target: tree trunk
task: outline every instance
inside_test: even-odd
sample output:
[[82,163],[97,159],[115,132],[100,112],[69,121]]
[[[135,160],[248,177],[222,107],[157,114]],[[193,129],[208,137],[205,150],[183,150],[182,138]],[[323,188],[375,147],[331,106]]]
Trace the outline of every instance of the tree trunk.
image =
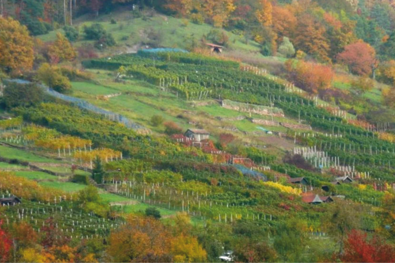
[[67,23],[67,13],[66,0],[63,0],[64,4],[63,2],[64,16],[64,25],[68,24]]
[[73,0],[69,0],[70,2],[70,24],[72,27],[73,23]]
[[0,10],[1,14],[0,15],[3,16],[4,16],[4,0],[1,0],[0,3]]

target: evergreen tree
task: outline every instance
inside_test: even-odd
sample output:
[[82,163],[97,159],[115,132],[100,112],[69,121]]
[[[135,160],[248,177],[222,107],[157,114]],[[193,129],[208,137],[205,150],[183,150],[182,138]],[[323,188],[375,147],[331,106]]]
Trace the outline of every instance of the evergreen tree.
[[104,167],[103,167],[101,159],[97,156],[96,157],[93,163],[94,167],[92,171],[92,178],[99,184],[101,184],[103,180],[105,173]]

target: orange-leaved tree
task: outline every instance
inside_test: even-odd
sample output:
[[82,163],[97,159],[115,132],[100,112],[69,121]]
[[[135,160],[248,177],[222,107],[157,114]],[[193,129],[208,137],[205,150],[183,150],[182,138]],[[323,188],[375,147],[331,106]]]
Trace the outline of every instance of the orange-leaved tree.
[[271,2],[268,0],[259,0],[260,8],[255,13],[255,15],[259,23],[263,26],[271,26],[273,21],[272,18],[272,10],[273,8]]
[[127,221],[127,224],[112,233],[109,238],[110,244],[107,250],[107,252],[112,258],[114,262],[120,262],[141,261],[145,257],[154,257],[161,261],[168,261],[171,244],[172,235],[161,222],[151,217],[146,218],[137,216],[130,216]]
[[10,18],[6,18],[0,17],[0,65],[5,71],[9,72],[13,72],[20,73],[24,71],[32,69],[34,59],[33,42],[26,27],[22,25],[17,21]]
[[297,86],[309,92],[316,93],[320,90],[326,89],[330,87],[334,76],[334,72],[330,66],[309,62],[288,60],[286,63],[286,68],[289,74],[290,80],[294,82]]
[[315,18],[308,14],[306,14],[298,19],[298,23],[296,27],[297,36],[292,40],[296,48],[304,52],[313,56],[321,61],[327,62],[330,60],[328,56],[329,52],[329,46],[328,41],[326,37],[326,30],[324,26]]
[[374,48],[368,44],[361,40],[360,40],[352,44],[346,46],[343,52],[339,53],[337,57],[339,62],[345,64],[349,69],[352,73],[360,75],[369,75],[373,73],[373,79],[374,77],[374,73],[376,69],[378,64],[378,60],[376,58],[376,53]]

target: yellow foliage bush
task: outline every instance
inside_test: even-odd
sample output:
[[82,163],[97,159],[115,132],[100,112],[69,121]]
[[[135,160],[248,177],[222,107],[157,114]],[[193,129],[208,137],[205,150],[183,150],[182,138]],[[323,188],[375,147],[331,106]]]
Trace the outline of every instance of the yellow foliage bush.
[[300,189],[295,188],[288,186],[283,185],[279,183],[268,181],[270,182],[264,182],[261,184],[266,185],[275,188],[283,192],[296,195],[300,195],[302,192],[302,190]]

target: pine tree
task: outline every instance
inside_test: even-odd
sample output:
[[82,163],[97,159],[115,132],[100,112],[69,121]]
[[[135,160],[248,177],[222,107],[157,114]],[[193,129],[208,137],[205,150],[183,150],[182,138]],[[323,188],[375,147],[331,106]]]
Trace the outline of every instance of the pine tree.
[[101,184],[104,178],[105,172],[104,168],[101,160],[97,155],[93,163],[94,165],[94,167],[92,171],[92,177],[97,183]]

